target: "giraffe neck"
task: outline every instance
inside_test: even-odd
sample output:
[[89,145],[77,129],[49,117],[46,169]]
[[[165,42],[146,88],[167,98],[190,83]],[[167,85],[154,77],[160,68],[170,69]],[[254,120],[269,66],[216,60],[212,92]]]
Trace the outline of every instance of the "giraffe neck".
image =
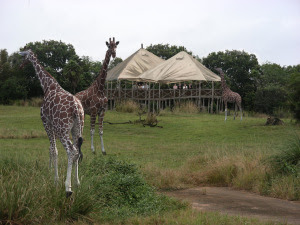
[[30,60],[34,68],[39,80],[44,93],[46,93],[49,87],[53,84],[56,86],[60,87],[56,80],[48,73],[40,63],[37,58],[34,54],[30,54],[32,55],[29,58],[29,62]]
[[102,68],[99,75],[98,74],[97,81],[98,87],[100,91],[104,91],[105,83],[107,74],[107,70],[110,60],[111,56],[111,52],[109,48],[106,53],[105,60],[104,60]]
[[226,81],[224,77],[224,73],[222,71],[220,74],[221,79],[221,83],[222,89],[224,92],[227,88],[228,90],[228,87],[226,83]]

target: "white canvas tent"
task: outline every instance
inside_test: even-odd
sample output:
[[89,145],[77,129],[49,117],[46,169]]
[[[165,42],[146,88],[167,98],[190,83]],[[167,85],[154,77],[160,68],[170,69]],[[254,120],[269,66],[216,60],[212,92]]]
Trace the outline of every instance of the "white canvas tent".
[[146,71],[138,77],[140,81],[149,82],[170,83],[174,83],[188,81],[220,81],[220,77],[208,69],[197,60],[187,53],[183,51],[177,54],[171,58],[161,63],[155,67]]
[[119,80],[124,80],[137,81],[137,77],[144,72],[154,67],[163,62],[165,61],[152,53],[142,48],[140,49],[125,60],[110,70],[108,71],[106,80],[108,81]]

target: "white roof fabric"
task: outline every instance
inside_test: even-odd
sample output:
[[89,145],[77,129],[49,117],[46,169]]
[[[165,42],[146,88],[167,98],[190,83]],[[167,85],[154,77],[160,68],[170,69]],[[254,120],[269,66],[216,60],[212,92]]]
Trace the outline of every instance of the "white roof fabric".
[[154,67],[163,62],[165,61],[152,53],[142,48],[140,49],[125,60],[110,70],[108,71],[106,80],[110,81],[115,80],[124,79],[128,80],[137,81],[138,76],[144,72]]
[[187,53],[183,51],[177,54],[171,58],[163,62],[157,66],[153,68],[148,70],[139,76],[140,81],[144,81],[166,83],[174,83],[188,81],[221,81],[220,77],[208,69],[197,60]]

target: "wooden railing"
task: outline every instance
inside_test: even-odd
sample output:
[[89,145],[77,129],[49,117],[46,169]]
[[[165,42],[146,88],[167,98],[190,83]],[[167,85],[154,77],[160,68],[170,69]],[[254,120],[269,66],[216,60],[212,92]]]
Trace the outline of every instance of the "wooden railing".
[[107,89],[106,92],[107,98],[110,100],[122,99],[143,100],[161,100],[161,101],[173,99],[184,99],[207,98],[212,98],[216,99],[221,98],[221,90],[217,89],[213,91],[211,90],[213,89],[201,89],[201,95],[199,89],[143,89],[134,89],[136,90],[128,89]]

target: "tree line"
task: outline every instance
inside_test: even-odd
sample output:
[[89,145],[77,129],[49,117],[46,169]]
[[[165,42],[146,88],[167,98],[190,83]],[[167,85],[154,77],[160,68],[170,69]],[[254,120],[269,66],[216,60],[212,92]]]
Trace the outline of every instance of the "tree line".
[[[206,57],[200,58],[196,55],[193,56],[212,71],[216,72],[214,69],[218,67],[222,68],[226,76],[226,80],[229,87],[234,91],[238,92],[243,97],[243,106],[246,110],[260,112],[272,115],[280,109],[285,111],[290,110],[293,112],[296,118],[300,119],[300,65],[290,66],[281,66],[277,64],[268,62],[261,65],[258,62],[257,57],[244,51],[233,50],[213,52]],[[32,42],[28,43],[19,50],[29,49],[33,50],[41,63],[50,74],[53,75],[63,88],[74,94],[89,87],[98,75],[102,65],[101,61],[94,61],[88,56],[78,56],[73,46],[59,41],[51,40],[47,41],[45,40],[41,42]],[[10,104],[16,100],[21,99],[25,100],[30,98],[42,96],[42,89],[31,64],[25,65],[24,69],[19,69],[22,62],[21,58],[16,52],[9,55],[6,49],[0,49],[0,104]],[[194,54],[183,46],[178,46],[166,44],[150,45],[145,49],[166,60],[170,58],[182,50],[192,55]],[[121,58],[116,57],[109,65],[109,69],[122,62]]]

